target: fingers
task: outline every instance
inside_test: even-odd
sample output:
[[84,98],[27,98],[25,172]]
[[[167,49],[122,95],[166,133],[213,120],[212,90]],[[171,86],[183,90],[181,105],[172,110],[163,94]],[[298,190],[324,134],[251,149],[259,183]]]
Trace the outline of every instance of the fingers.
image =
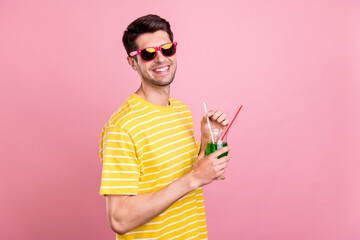
[[221,111],[217,110],[212,116],[212,118],[211,116],[212,120],[217,121],[219,118],[223,113]]
[[222,157],[217,160],[217,164],[220,165],[221,165],[228,162],[230,159],[230,157],[229,156],[226,156]]
[[222,113],[221,111],[217,110],[216,112],[212,110],[210,110],[207,115],[208,117],[215,121],[217,120]]
[[217,176],[218,178],[224,175],[225,171],[223,168],[222,170],[221,170],[217,172]]
[[222,125],[226,126],[230,123],[229,122],[227,119],[223,121],[222,124]]
[[225,153],[230,151],[231,148],[228,146],[224,147],[223,147],[217,150],[211,154],[209,156],[217,158],[219,156]]
[[[211,120],[216,121],[221,124],[225,126],[226,126],[229,124],[229,120],[228,122],[227,118],[226,114],[225,114],[218,110],[216,112],[212,110],[210,110],[207,114],[207,115]],[[204,116],[206,117],[206,113]]]
[[203,120],[206,121],[207,116],[208,118],[209,111],[208,113],[204,113],[203,116]]
[[[230,160],[229,156],[226,156],[222,157],[218,159],[217,158],[216,164],[219,166],[224,166],[226,167],[228,163],[229,159]],[[218,168],[221,169],[225,167],[223,167]]]
[[226,114],[222,113],[217,119],[217,120],[219,123],[223,122],[226,118],[227,117]]
[[228,165],[228,163],[226,162],[221,164],[220,164],[216,167],[216,171],[218,172],[224,170],[225,170],[225,169]]

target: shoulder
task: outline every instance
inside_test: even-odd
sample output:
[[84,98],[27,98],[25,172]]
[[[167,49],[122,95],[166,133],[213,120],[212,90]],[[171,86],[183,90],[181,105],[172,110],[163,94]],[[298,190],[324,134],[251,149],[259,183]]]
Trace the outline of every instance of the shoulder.
[[175,98],[171,97],[170,98],[169,100],[173,108],[182,109],[180,108],[184,109],[189,110],[188,106],[183,102]]
[[140,113],[141,115],[141,111],[144,110],[142,104],[133,96],[135,95],[131,95],[131,96],[127,98],[127,100],[123,103],[121,107],[120,107],[113,113],[108,122],[108,125],[115,126],[120,128],[130,120],[134,117],[134,113]]

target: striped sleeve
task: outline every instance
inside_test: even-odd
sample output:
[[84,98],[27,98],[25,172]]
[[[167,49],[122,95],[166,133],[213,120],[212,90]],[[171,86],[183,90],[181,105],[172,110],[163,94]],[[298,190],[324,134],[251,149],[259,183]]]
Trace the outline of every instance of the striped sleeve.
[[100,145],[100,158],[103,164],[100,193],[101,195],[114,194],[136,195],[139,190],[138,186],[140,171],[139,163],[135,153],[135,145],[127,133],[118,127],[110,125],[105,127],[102,134]]

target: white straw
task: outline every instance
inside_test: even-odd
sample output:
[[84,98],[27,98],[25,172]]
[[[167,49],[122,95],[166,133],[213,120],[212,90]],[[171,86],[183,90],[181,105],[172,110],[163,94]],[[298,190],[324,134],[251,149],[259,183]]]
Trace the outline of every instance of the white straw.
[[209,118],[207,114],[207,110],[205,102],[203,102],[204,108],[207,118],[207,122],[209,127],[211,138],[213,143],[215,144],[214,138],[212,132],[210,124]]

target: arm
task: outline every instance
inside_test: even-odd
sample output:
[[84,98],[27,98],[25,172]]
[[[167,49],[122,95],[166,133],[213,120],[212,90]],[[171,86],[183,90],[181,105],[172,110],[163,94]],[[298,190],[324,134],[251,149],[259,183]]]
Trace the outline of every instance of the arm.
[[176,201],[188,192],[194,189],[194,186],[191,186],[191,178],[184,176],[166,187],[158,191],[135,195],[110,195],[106,196],[108,220],[113,231],[121,235],[139,226],[144,224],[160,214]]
[[230,157],[216,158],[231,149],[227,147],[220,149],[208,156],[205,155],[205,148],[203,144],[205,140],[205,147],[207,142],[202,136],[202,141],[200,153],[191,171],[161,190],[153,192],[134,195],[107,195],[106,197],[107,215],[109,223],[113,231],[121,235],[135,228],[144,224],[159,215],[184,195],[195,189],[210,183],[218,177],[223,175]]
[[230,150],[230,147],[225,147],[206,157],[204,151],[202,151],[190,172],[159,191],[135,195],[107,195],[106,198],[107,212],[108,220],[113,231],[121,235],[149,221],[159,215],[179,199],[187,193],[211,182],[218,177],[224,175],[224,169],[227,165],[229,158],[225,157],[217,159],[218,156]]

